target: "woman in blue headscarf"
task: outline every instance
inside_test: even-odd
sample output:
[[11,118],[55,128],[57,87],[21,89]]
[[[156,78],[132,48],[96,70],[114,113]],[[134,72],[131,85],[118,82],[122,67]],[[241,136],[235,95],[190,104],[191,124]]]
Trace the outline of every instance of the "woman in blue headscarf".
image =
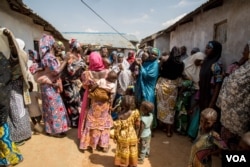
[[[157,82],[159,71],[159,66],[158,62],[159,50],[156,48],[150,47],[148,47],[144,49],[144,52],[142,56],[142,61],[138,61],[138,59],[137,58],[136,63],[139,65],[140,71],[138,78],[135,85],[135,95],[137,106],[140,106],[141,102],[144,101],[149,101],[155,104],[155,87]],[[157,125],[155,124],[152,126],[154,127]]]

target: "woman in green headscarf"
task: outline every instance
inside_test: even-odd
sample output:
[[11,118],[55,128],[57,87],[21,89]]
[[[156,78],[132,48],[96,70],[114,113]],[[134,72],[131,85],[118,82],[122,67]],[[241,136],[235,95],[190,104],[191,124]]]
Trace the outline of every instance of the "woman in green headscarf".
[[[155,103],[155,87],[157,82],[159,71],[159,66],[158,62],[159,50],[156,48],[150,47],[150,46],[144,49],[143,57],[144,61],[143,62],[136,60],[136,62],[139,66],[140,70],[138,78],[135,85],[135,96],[137,105],[140,106],[141,102],[144,101],[148,101],[153,103],[154,105]],[[154,121],[153,126],[154,129],[156,126],[156,121]]]

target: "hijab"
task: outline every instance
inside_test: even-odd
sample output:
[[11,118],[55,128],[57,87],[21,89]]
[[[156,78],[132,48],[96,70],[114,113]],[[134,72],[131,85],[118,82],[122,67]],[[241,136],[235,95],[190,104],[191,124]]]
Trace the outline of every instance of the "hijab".
[[200,104],[201,110],[207,107],[208,107],[209,103],[211,99],[211,79],[213,74],[212,74],[211,70],[211,66],[215,63],[220,59],[222,50],[222,46],[219,42],[215,41],[210,41],[209,43],[208,41],[208,46],[213,49],[212,50],[211,55],[207,55],[201,67],[200,74],[200,79],[199,83],[200,91]]
[[99,52],[92,52],[89,57],[89,70],[94,71],[101,71],[105,69],[105,64],[104,66],[103,60]]
[[49,52],[55,42],[54,38],[53,37],[53,36],[45,34],[43,34],[43,35],[39,42],[39,47],[41,51],[42,55],[42,57],[48,52]]
[[16,38],[17,43],[20,49],[23,50],[24,50],[25,47],[25,43],[22,39]]
[[196,53],[191,56],[190,56],[184,60],[184,66],[185,64],[184,72],[187,77],[194,82],[195,89],[199,89],[199,84],[198,86],[199,79],[199,75],[201,66],[196,66],[195,63],[196,60],[204,60],[205,56],[205,54],[201,52],[198,52]]
[[69,45],[70,49],[76,49],[80,47],[80,43],[75,39],[71,39],[69,42]]
[[161,77],[166,78],[172,80],[174,80],[182,76],[182,75],[184,68],[184,63],[180,61],[179,57],[180,53],[178,48],[177,47],[173,47],[170,53],[170,55],[167,61],[163,62],[161,67],[160,72]]
[[129,64],[132,64],[135,60],[135,52],[131,50],[131,51],[128,52],[128,56],[127,60]]

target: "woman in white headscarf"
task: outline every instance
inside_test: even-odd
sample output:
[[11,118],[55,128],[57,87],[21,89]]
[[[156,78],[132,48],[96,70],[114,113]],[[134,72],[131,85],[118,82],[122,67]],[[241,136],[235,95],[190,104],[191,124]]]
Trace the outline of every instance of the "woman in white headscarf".
[[[16,145],[11,138],[10,130],[10,126],[7,121],[9,115],[11,111],[12,113],[10,103],[12,101],[13,103],[13,98],[11,98],[15,90],[12,90],[8,88],[12,86],[11,73],[12,69],[11,62],[12,61],[16,59],[18,60],[18,52],[16,43],[15,39],[12,34],[8,29],[2,28],[0,30],[0,87],[0,144],[0,166],[9,166],[17,164],[23,160],[23,158],[19,150],[16,146]],[[29,120],[26,122],[29,123]]]
[[199,77],[201,65],[205,57],[205,54],[201,52],[197,52],[183,61],[185,66],[184,71],[184,75],[185,75],[187,79],[191,80],[193,82],[193,86],[195,90],[195,93],[192,95],[191,100],[192,105],[190,111],[191,109],[192,113],[190,120],[190,125],[187,131],[188,135],[193,139],[195,138],[198,132],[199,120],[199,113],[200,111],[198,107],[198,100],[197,95],[198,97],[199,83]]
[[199,88],[199,83],[198,85],[199,79],[199,75],[201,66],[200,66],[205,57],[205,54],[201,52],[198,52],[194,54],[183,61],[185,65],[184,72],[184,73],[187,77],[190,80],[194,82],[195,89],[198,90]]
[[118,73],[117,93],[117,98],[125,94],[125,92],[131,82],[131,71],[129,69],[130,65],[124,57],[124,54],[122,53],[117,53],[116,60],[114,60],[112,66],[112,70],[113,70]]
[[25,141],[30,138],[32,134],[31,129],[28,111],[27,110],[26,105],[31,103],[29,94],[28,89],[28,78],[29,76],[27,66],[28,59],[28,55],[24,52],[25,45],[24,41],[20,39],[15,39],[13,34],[8,30],[6,30],[7,37],[11,48],[10,61],[12,75],[11,80],[9,85],[10,93],[10,110],[8,122],[9,128],[10,126],[11,137],[13,141],[20,145],[24,144]]

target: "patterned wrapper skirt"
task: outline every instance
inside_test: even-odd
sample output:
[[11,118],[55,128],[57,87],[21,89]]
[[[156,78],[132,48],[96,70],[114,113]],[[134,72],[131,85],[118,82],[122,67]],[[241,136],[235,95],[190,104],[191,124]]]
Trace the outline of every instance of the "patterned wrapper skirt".
[[23,158],[19,150],[16,146],[14,142],[10,139],[10,135],[9,131],[10,131],[9,127],[7,123],[6,123],[1,126],[0,127],[0,165],[13,165],[17,164],[23,160]]
[[10,82],[12,83],[9,84],[10,94],[10,111],[9,115],[8,124],[10,129],[11,139],[15,142],[19,142],[27,139],[31,137],[32,134],[31,129],[30,119],[29,114],[27,109],[24,105],[23,90],[23,80],[19,79],[15,80]]
[[156,86],[157,104],[157,117],[161,122],[169,124],[173,124],[174,123],[175,109],[176,100],[178,93],[178,84],[179,80],[170,80],[163,78],[159,78]]

